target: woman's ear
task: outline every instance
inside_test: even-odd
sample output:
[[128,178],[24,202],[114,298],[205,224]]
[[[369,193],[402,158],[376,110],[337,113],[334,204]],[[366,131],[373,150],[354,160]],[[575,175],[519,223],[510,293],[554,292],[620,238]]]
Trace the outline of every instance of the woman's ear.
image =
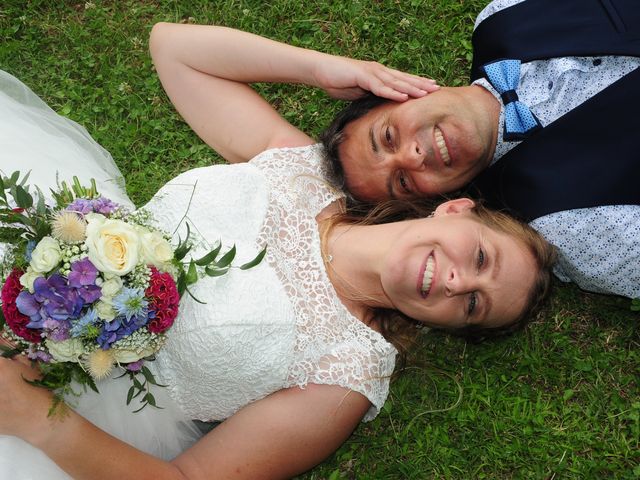
[[475,202],[469,198],[459,198],[453,200],[447,201],[438,205],[434,211],[434,216],[446,215],[451,214],[457,214],[464,213],[469,211],[475,206]]

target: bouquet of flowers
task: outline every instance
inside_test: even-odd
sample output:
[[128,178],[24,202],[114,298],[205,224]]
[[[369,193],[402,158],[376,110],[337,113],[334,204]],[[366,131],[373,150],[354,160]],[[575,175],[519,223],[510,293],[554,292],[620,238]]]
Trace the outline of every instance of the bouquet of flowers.
[[[20,181],[19,171],[9,177],[0,178],[0,240],[11,246],[2,263],[4,282],[1,292],[3,336],[17,347],[4,352],[5,357],[22,352],[41,364],[42,379],[32,383],[55,390],[54,408],[65,394],[72,392],[71,383],[76,381],[97,391],[95,380],[105,378],[117,367],[131,378],[132,384],[127,396],[127,404],[137,397],[143,408],[147,405],[157,406],[149,387],[157,384],[151,372],[145,365],[165,343],[167,330],[172,326],[177,315],[180,298],[197,279],[199,269],[214,277],[228,272],[235,255],[235,246],[219,259],[220,243],[201,259],[184,261],[190,250],[189,235],[174,250],[169,241],[169,236],[155,227],[149,213],[144,211],[131,212],[97,193],[94,180],[87,189],[75,177],[70,188],[64,181],[57,191],[52,190],[55,206],[46,206],[42,192],[38,188],[34,199],[26,183],[28,175]],[[261,262],[265,249],[254,260],[239,267],[245,270]]]

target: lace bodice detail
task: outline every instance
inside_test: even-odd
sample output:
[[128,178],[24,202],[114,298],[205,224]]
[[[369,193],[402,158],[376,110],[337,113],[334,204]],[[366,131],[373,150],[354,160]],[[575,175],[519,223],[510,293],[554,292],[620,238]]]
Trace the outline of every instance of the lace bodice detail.
[[186,220],[197,234],[194,255],[204,254],[219,237],[228,248],[235,242],[239,257],[238,263],[251,259],[265,244],[268,254],[258,267],[245,271],[233,270],[224,277],[204,278],[194,286],[192,293],[206,305],[184,298],[179,317],[170,334],[170,340],[156,362],[161,380],[168,385],[171,395],[190,416],[203,420],[226,418],[243,406],[278,390],[294,386],[305,387],[308,383],[340,385],[365,395],[373,404],[365,419],[372,419],[387,398],[389,378],[394,368],[396,350],[382,336],[351,315],[339,300],[324,270],[316,216],[327,206],[343,196],[325,180],[320,145],[305,147],[267,150],[247,164],[212,166],[186,172],[167,184],[147,206],[165,229],[175,229],[184,238]]

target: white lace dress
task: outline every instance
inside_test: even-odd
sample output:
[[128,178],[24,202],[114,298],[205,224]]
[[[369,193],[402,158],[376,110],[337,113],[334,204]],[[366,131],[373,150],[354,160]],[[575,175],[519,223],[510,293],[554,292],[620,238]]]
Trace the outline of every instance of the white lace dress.
[[[261,265],[249,270],[232,269],[227,276],[201,279],[191,291],[206,304],[200,304],[185,295],[177,321],[169,333],[169,340],[154,365],[159,380],[168,386],[159,400],[167,410],[144,409],[142,414],[124,414],[124,393],[111,379],[101,385],[102,395],[83,395],[77,410],[105,429],[142,449],[169,458],[185,445],[163,445],[186,425],[177,421],[183,416],[205,421],[226,419],[244,406],[281,389],[316,384],[339,385],[362,394],[373,403],[364,420],[372,419],[385,401],[397,351],[383,337],[352,316],[340,302],[324,270],[316,217],[323,208],[342,197],[323,180],[320,146],[316,146],[276,149],[264,152],[246,164],[213,166],[186,171],[163,187],[146,206],[164,229],[184,237],[188,221],[196,241],[195,256],[206,253],[219,238],[227,248],[235,243],[238,252],[237,265],[252,258],[267,244],[267,255]],[[12,472],[11,478],[54,478],[54,468],[40,452],[12,437],[0,437],[0,473]],[[26,103],[0,93],[0,131],[7,122],[4,103]],[[20,166],[51,168],[23,151]],[[82,160],[90,175],[93,162],[97,173],[104,171],[103,159],[96,162],[93,154]],[[28,455],[30,468],[47,474],[24,473],[21,455]],[[37,143],[43,129],[34,122],[29,136]],[[11,171],[11,162],[1,157],[0,168]],[[60,172],[60,178],[75,174],[74,168]],[[4,82],[20,82],[5,75]],[[72,123],[57,116],[61,124]]]

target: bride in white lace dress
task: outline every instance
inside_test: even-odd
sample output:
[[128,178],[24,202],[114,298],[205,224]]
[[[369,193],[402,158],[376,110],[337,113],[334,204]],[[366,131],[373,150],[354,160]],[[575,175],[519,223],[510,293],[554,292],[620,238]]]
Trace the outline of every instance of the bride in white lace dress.
[[[379,66],[297,49],[230,29],[165,24],[154,27],[151,49],[162,83],[180,112],[201,137],[231,162],[251,160],[247,163],[191,169],[166,184],[146,206],[165,229],[183,234],[185,219],[196,232],[196,255],[209,249],[209,242],[235,243],[240,256],[249,259],[267,244],[267,259],[256,268],[198,282],[193,291],[206,305],[183,298],[180,315],[154,365],[159,380],[168,387],[159,403],[168,408],[127,415],[115,381],[103,382],[101,395],[83,395],[76,410],[63,420],[47,418],[50,396],[22,380],[35,372],[19,360],[0,359],[0,472],[11,479],[48,478],[109,479],[134,478],[286,478],[312,467],[336,449],[361,420],[374,419],[385,400],[398,351],[393,343],[397,330],[410,330],[415,322],[443,328],[502,329],[521,320],[548,283],[551,249],[536,233],[512,220],[477,210],[468,198],[444,203],[428,218],[373,225],[355,223],[340,215],[345,197],[328,182],[320,146],[279,117],[246,83],[254,81],[304,81],[346,97],[363,88],[397,99],[430,88],[429,82]],[[32,169],[34,184],[54,186],[56,171],[62,179],[72,175],[97,178],[102,194],[127,204],[119,172],[107,152],[93,142],[84,129],[57,115],[12,76],[0,75],[0,125],[3,156],[0,162],[3,171]],[[226,420],[187,449],[196,439],[187,419]]]

